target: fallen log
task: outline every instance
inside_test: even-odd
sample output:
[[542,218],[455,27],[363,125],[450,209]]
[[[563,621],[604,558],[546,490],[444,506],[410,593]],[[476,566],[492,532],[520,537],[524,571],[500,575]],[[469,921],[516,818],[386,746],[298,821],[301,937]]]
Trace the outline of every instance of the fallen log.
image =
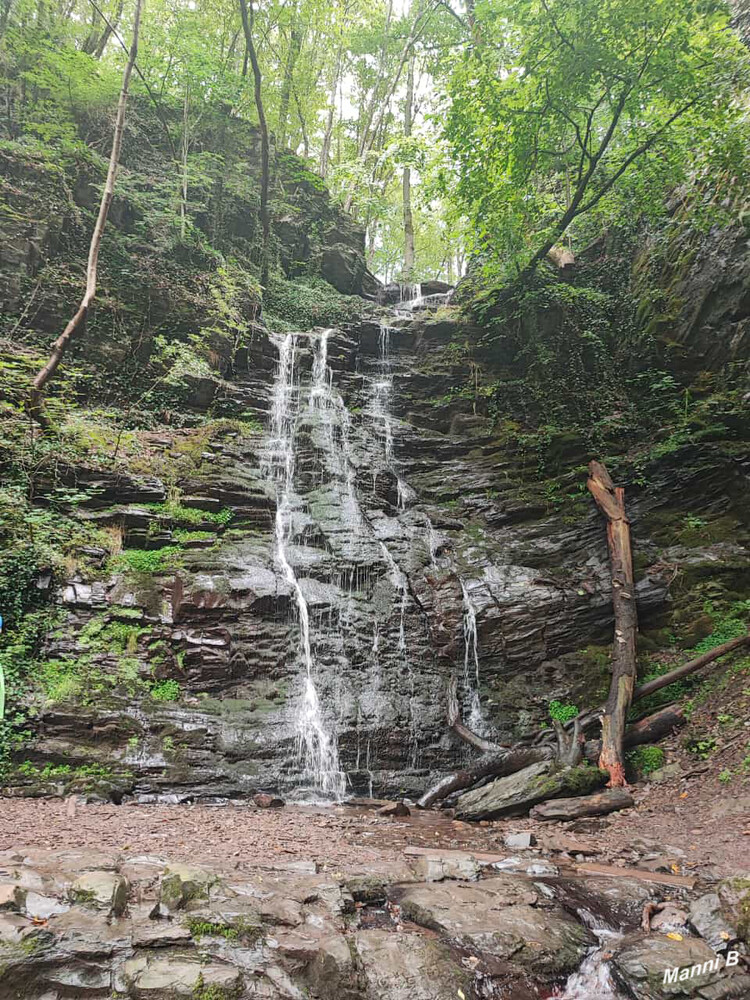
[[539,803],[530,810],[529,817],[536,820],[547,821],[564,821],[593,816],[605,815],[612,812],[631,807],[635,804],[632,796],[624,788],[609,788],[599,792],[585,796],[555,799]]
[[[668,735],[675,729],[685,724],[686,720],[683,710],[675,705],[670,705],[640,720],[629,727],[625,732],[624,745],[626,749],[645,744],[654,743]],[[588,740],[585,746],[584,755],[589,761],[596,762],[599,758],[601,747],[601,740]]]
[[636,688],[633,694],[633,700],[645,697],[691,674],[728,653],[750,644],[750,633],[733,639],[707,652],[670,672],[645,683]]
[[417,802],[418,808],[426,808],[443,799],[453,792],[468,788],[485,777],[502,777],[521,770],[529,765],[554,758],[555,754],[553,746],[541,746],[504,750],[498,753],[486,755],[469,767],[446,776],[426,792]]
[[612,676],[610,690],[602,720],[602,749],[598,766],[610,773],[609,787],[623,787],[626,783],[624,757],[624,733],[637,675],[636,652],[637,619],[629,521],[625,513],[624,488],[615,487],[604,465],[593,460],[589,465],[589,475],[587,486],[600,510],[607,520],[607,539],[611,565],[612,599],[614,618],[614,635],[612,653]]

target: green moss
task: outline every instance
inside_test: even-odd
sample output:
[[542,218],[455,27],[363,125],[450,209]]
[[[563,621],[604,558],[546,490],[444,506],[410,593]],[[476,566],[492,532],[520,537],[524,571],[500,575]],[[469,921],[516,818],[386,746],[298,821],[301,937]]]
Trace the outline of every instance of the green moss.
[[665,758],[664,750],[656,746],[639,746],[629,751],[626,755],[626,761],[632,771],[641,777],[645,777],[663,766]]

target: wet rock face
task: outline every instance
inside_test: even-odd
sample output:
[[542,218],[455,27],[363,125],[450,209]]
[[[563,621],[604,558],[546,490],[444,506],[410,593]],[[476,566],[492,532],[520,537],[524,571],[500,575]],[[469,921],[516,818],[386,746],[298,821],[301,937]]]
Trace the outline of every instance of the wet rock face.
[[[467,750],[445,731],[444,685],[455,672],[464,716],[476,729],[506,741],[542,722],[553,697],[595,699],[607,677],[606,655],[593,667],[575,651],[611,640],[610,582],[604,529],[592,503],[559,509],[533,494],[499,430],[461,394],[444,402],[457,376],[446,345],[457,332],[455,322],[401,319],[385,330],[373,321],[327,335],[324,358],[322,331],[295,335],[287,389],[277,393],[281,339],[258,335],[231,388],[264,427],[244,437],[234,433],[205,445],[198,473],[181,477],[183,504],[195,512],[199,537],[182,543],[179,568],[70,579],[58,595],[66,618],[49,643],[49,656],[86,657],[88,665],[109,679],[100,697],[46,706],[31,757],[37,765],[101,766],[106,773],[78,780],[73,789],[100,796],[177,799],[222,798],[317,787],[300,754],[301,710],[310,706],[299,595],[307,608],[317,725],[335,746],[345,791],[397,799],[420,793],[431,780],[467,760]],[[746,550],[728,541],[708,550],[670,548],[668,563],[646,531],[666,507],[689,495],[720,511],[729,507],[743,469],[705,444],[650,471],[654,490],[633,491],[629,506],[642,562],[637,590],[641,626],[664,609],[675,567],[726,556],[735,570],[748,564]],[[83,516],[122,529],[125,547],[152,550],[174,545],[180,526],[155,509],[168,495],[165,482],[97,472],[88,477],[98,490]],[[279,556],[280,469],[286,460],[273,433],[275,401],[283,398],[292,471],[282,530],[287,570]],[[72,779],[50,773],[45,779],[16,775],[11,794],[59,793]],[[90,631],[113,625],[134,627],[121,651],[92,646]],[[175,699],[156,684],[176,681]],[[133,678],[120,681],[124,658]],[[160,446],[168,453],[175,440],[167,435]],[[220,511],[228,514],[221,524],[210,522]]]

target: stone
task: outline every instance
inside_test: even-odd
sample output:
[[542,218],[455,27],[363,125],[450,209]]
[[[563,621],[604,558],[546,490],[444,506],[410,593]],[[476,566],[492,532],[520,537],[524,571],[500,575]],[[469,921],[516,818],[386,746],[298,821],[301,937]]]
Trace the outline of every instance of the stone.
[[69,891],[69,897],[73,903],[81,903],[108,910],[113,916],[120,916],[126,910],[128,893],[128,884],[126,879],[121,875],[111,872],[95,872],[87,872],[78,877],[73,883]]
[[688,914],[686,910],[679,906],[673,903],[665,903],[650,919],[650,927],[652,931],[658,931],[665,934],[685,927],[688,919]]
[[570,912],[584,911],[593,915],[601,924],[624,931],[640,929],[644,907],[658,897],[658,887],[627,876],[612,878],[593,875],[573,876],[565,875],[559,878],[543,878],[543,883],[551,888],[556,899]]
[[172,1000],[172,998],[201,996],[201,990],[216,997],[229,996],[241,986],[241,974],[236,967],[203,960],[199,956],[186,952],[172,952],[168,957],[162,958],[152,954],[140,955],[125,961],[115,980],[115,989],[134,997],[145,1000]]
[[189,928],[170,921],[147,921],[134,926],[132,934],[132,943],[134,947],[144,947],[148,948],[169,947],[187,943],[191,940],[191,932]]
[[686,937],[678,941],[656,933],[647,937],[639,936],[627,940],[615,951],[610,967],[615,983],[636,1000],[685,1000],[691,998],[710,1000],[740,1000],[750,994],[750,976],[743,974],[741,968],[725,968],[723,960],[718,960],[721,968],[673,983],[664,983],[664,972],[668,969],[690,969],[697,965],[703,969],[704,964],[718,959],[716,954],[702,939]]
[[530,832],[520,832],[516,833],[508,834],[504,837],[505,846],[510,849],[526,849],[530,848],[536,844],[536,837]]
[[0,884],[0,911],[11,910],[18,912],[23,911],[26,896],[26,892],[21,885],[10,883]]
[[548,821],[566,821],[591,816],[605,815],[612,812],[633,807],[635,803],[631,794],[622,788],[609,788],[591,795],[572,798],[559,798],[543,802],[531,809],[529,816],[535,820]]
[[160,900],[170,911],[181,909],[195,901],[208,901],[210,888],[218,881],[215,875],[204,869],[185,865],[172,864],[165,872],[162,878],[160,888]]
[[740,937],[737,927],[727,919],[720,897],[717,893],[709,893],[700,897],[692,902],[689,911],[689,925],[717,952],[723,951],[737,943]]
[[47,920],[53,915],[68,912],[70,905],[52,897],[42,895],[35,892],[27,892],[24,904],[24,910],[27,916],[40,920]]
[[588,931],[559,908],[541,909],[536,906],[539,896],[525,880],[511,876],[497,876],[473,884],[445,882],[437,884],[409,887],[397,895],[403,916],[426,928],[437,932],[459,947],[489,958],[512,962],[542,976],[556,976],[577,968],[593,939]]
[[253,797],[253,801],[258,808],[265,809],[280,808],[284,806],[285,804],[284,800],[268,793],[256,793]]
[[377,814],[386,817],[406,817],[411,815],[410,808],[402,801],[387,802],[385,805],[377,809]]
[[356,933],[354,944],[365,977],[368,1000],[455,1000],[462,992],[466,998],[472,996],[471,987],[473,976],[454,959],[448,947],[440,942],[428,939],[416,934],[396,934],[383,930],[369,930]]
[[680,762],[674,762],[665,765],[651,772],[648,776],[647,780],[651,783],[661,783],[680,776],[682,769]]
[[603,783],[605,776],[597,768],[585,767],[555,769],[552,761],[541,761],[510,775],[496,779],[488,784],[465,793],[459,797],[456,807],[456,817],[465,820],[478,820],[523,814],[540,801],[561,796],[576,790],[583,794]]
[[480,877],[481,867],[477,861],[468,856],[464,858],[434,858],[424,857],[418,858],[414,866],[415,874],[417,878],[426,882],[437,882],[445,879],[464,880],[474,880]]

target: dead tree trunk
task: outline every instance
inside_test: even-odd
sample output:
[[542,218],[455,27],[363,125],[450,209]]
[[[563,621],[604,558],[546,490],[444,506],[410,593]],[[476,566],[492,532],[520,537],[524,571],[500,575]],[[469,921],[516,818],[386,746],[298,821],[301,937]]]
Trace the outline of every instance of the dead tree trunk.
[[623,745],[627,715],[632,699],[637,672],[636,651],[637,619],[629,521],[625,512],[624,489],[614,485],[605,467],[600,462],[592,461],[589,465],[588,488],[607,521],[607,536],[611,567],[614,631],[611,686],[602,721],[602,750],[598,766],[610,774],[609,787],[620,787],[626,785]]
[[246,53],[249,57],[253,72],[254,84],[254,95],[261,136],[261,178],[260,211],[262,235],[261,284],[265,289],[268,284],[269,269],[270,235],[269,195],[270,183],[270,149],[269,136],[262,95],[262,78],[252,34],[252,27],[254,15],[251,2],[249,9],[246,0],[239,0],[244,34],[246,43]]
[[90,245],[87,265],[85,293],[77,311],[53,345],[49,359],[33,380],[29,402],[29,414],[43,428],[49,424],[43,409],[43,390],[58,367],[69,343],[75,334],[84,329],[90,307],[96,293],[98,260],[101,241],[114,193],[119,164],[130,81],[137,55],[142,0],[136,0],[131,46],[124,71],[118,104],[107,176],[98,214]]

